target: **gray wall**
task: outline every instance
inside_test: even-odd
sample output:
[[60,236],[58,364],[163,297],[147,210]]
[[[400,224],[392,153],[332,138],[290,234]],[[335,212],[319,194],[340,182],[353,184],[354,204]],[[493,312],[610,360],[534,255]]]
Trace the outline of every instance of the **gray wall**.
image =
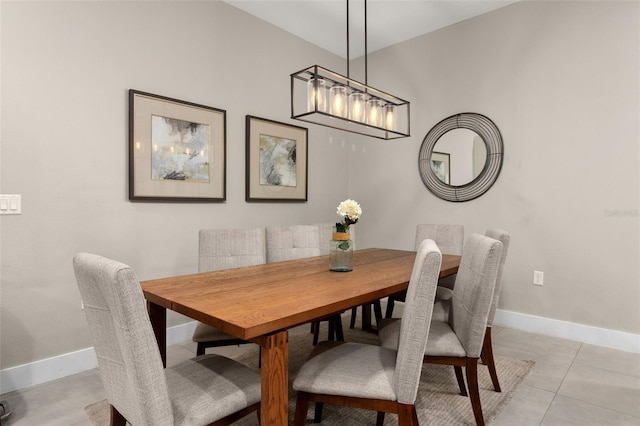
[[[246,113],[289,123],[289,74],[315,63],[345,73],[345,61],[220,2],[5,2],[1,3],[2,45],[2,134],[0,183],[2,193],[22,193],[23,215],[1,217],[0,369],[62,354],[90,346],[70,261],[77,251],[95,252],[130,264],[143,279],[197,271],[197,229],[209,227],[241,227],[334,221],[336,204],[348,196],[361,202],[365,214],[358,226],[358,245],[412,249],[415,223],[462,223],[470,234],[495,225],[511,231],[512,241],[500,309],[640,334],[639,208],[639,9],[637,2],[523,2],[369,55],[369,84],[412,101],[412,137],[392,142],[378,141],[309,125],[309,202],[301,204],[247,204],[244,200],[244,117]],[[127,92],[130,88],[227,109],[227,203],[218,204],[130,203],[127,199]],[[417,153],[424,134],[440,119],[465,110],[484,114],[495,120],[505,139],[504,168],[495,186],[484,196],[468,203],[447,203],[432,196],[417,177]],[[531,286],[533,269],[545,271],[545,286]],[[169,324],[185,321],[174,314]],[[356,63],[351,74],[358,79]]]
[[[221,2],[73,2],[2,2],[2,193],[22,194],[22,216],[2,216],[1,361],[1,369],[91,346],[70,259],[79,251],[94,252],[130,264],[142,279],[197,272],[197,230],[216,227],[249,227],[284,224],[337,221],[336,205],[348,196],[345,134],[312,127],[309,133],[309,203],[253,204],[245,203],[245,114],[301,125],[289,119],[289,74],[319,62],[333,69],[345,65],[343,60]],[[227,110],[227,202],[219,204],[130,203],[127,198],[128,144],[128,89],[132,88]],[[173,325],[183,320],[176,315],[168,321]]]
[[[368,141],[358,141],[359,152],[351,157],[350,193],[358,197],[368,215],[359,228],[359,242],[401,248],[412,248],[415,223],[461,223],[467,231],[483,233],[491,226],[508,230],[512,236],[499,309],[632,333],[640,333],[640,185],[639,180],[640,148],[640,2],[529,2],[518,3],[376,53],[369,60],[369,82],[412,101],[412,138],[399,143],[380,143],[373,149]],[[437,199],[421,183],[417,169],[418,149],[428,130],[440,120],[458,112],[479,112],[491,118],[501,130],[505,148],[504,167],[496,183],[486,195],[467,203],[450,203]],[[532,285],[533,270],[544,271],[544,287]]]

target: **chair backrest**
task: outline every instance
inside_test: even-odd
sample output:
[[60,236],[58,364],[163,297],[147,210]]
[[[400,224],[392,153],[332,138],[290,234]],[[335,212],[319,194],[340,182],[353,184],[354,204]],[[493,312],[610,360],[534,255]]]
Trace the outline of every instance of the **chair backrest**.
[[199,231],[199,272],[206,272],[262,264],[266,263],[265,238],[265,232],[263,228],[257,228],[253,229],[208,229]]
[[489,237],[478,234],[472,234],[467,240],[463,252],[454,287],[449,318],[449,322],[463,346],[468,357],[480,357],[490,307],[493,300],[493,296],[497,275],[502,254],[502,243]]
[[493,323],[498,303],[502,285],[502,278],[504,266],[510,242],[510,236],[506,231],[498,229],[490,229],[486,231],[485,235],[498,241],[502,242],[503,246],[502,254],[498,270],[493,299],[487,321],[490,327]]
[[440,250],[434,241],[427,239],[420,244],[416,257],[406,296],[400,330],[394,378],[398,402],[405,404],[414,404],[416,397],[430,325],[439,273],[441,265],[442,257]]
[[73,263],[77,282],[84,305],[84,310],[98,361],[99,371],[109,402],[132,424],[173,425],[173,413],[160,353],[150,322],[144,297],[136,275],[131,268],[124,264],[92,254],[81,253],[74,256]]
[[415,246],[415,250],[417,250],[421,242],[425,239],[430,239],[435,241],[441,251],[442,254],[455,255],[462,255],[464,243],[464,226],[460,225],[445,225],[423,224],[418,224],[416,228]]
[[318,226],[314,225],[292,225],[294,226],[276,227],[266,227],[266,258],[268,263],[318,256],[320,255],[319,233]]
[[[314,225],[318,227],[319,233],[319,239],[320,255],[329,255],[329,250],[330,245],[329,243],[332,238],[333,230],[335,223],[322,223]],[[355,237],[356,233],[354,225],[350,225],[349,230],[350,238],[352,242],[352,246],[355,251],[355,247]]]

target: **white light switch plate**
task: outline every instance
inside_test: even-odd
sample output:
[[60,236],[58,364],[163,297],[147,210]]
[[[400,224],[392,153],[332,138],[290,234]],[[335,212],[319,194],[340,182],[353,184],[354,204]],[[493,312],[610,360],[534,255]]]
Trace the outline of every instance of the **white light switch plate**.
[[0,214],[4,215],[17,214],[21,214],[21,195],[9,194],[0,195]]

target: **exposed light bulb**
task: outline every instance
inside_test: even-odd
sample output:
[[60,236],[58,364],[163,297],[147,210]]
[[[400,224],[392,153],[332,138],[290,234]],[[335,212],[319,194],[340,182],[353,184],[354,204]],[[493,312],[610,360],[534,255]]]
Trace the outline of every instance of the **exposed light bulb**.
[[337,84],[330,88],[330,100],[331,104],[330,113],[335,116],[342,117],[346,117],[347,113],[347,108],[346,87],[342,85]]
[[386,129],[391,130],[395,130],[396,121],[395,114],[395,109],[394,105],[388,104],[386,105],[385,106],[385,125]]
[[378,127],[382,127],[382,119],[383,115],[382,108],[382,104],[380,100],[376,98],[371,98],[367,103],[367,110],[368,108],[367,117],[367,124]]
[[325,83],[324,79],[320,78],[313,78],[313,77],[309,79],[308,84],[307,95],[308,111],[319,111],[326,112],[326,90]]
[[355,92],[350,95],[350,119],[354,121],[363,122],[365,117],[364,110],[364,93],[360,92]]

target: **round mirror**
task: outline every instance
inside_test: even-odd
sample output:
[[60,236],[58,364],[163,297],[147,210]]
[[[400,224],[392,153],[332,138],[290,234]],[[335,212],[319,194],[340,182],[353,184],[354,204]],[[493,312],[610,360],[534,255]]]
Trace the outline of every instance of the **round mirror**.
[[472,130],[460,128],[451,130],[441,136],[436,143],[431,154],[431,166],[433,171],[441,182],[454,186],[461,186],[469,183],[475,179],[483,169],[486,162],[486,149],[485,144],[481,137]]
[[492,121],[483,115],[472,113],[463,113],[446,118],[432,128],[425,137],[421,146],[419,156],[419,172],[425,186],[439,198],[449,201],[467,201],[478,197],[486,192],[493,184],[499,175],[502,163],[503,151],[502,138],[498,129]]

